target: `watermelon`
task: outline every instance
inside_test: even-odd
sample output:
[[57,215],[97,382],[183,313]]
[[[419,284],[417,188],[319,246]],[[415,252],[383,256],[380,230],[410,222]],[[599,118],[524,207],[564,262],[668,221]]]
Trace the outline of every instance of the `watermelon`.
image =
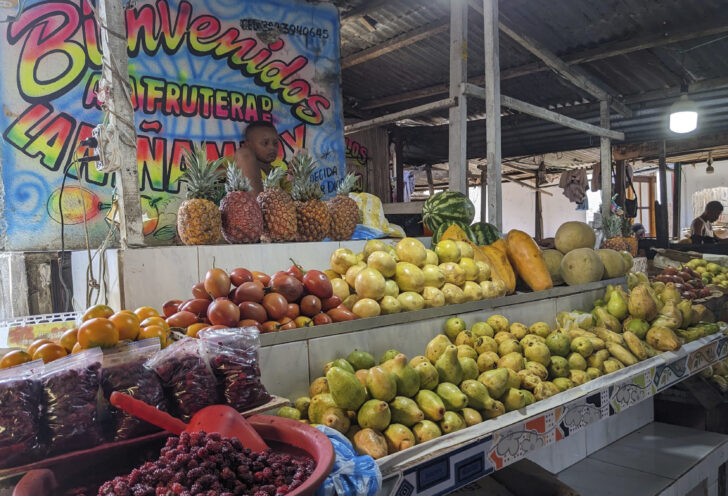
[[432,249],[434,250],[434,246],[439,242],[442,236],[445,232],[451,225],[455,224],[463,230],[470,241],[474,241],[474,236],[472,231],[468,225],[464,223],[457,221],[449,221],[440,225],[435,231],[432,237],[431,242]]
[[460,222],[468,226],[472,223],[475,215],[475,208],[473,204],[467,196],[459,192],[444,191],[436,194],[429,198],[424,204],[422,212],[423,222],[433,233],[437,230],[439,226],[448,222]]
[[470,227],[474,236],[474,242],[478,245],[489,245],[501,238],[501,234],[498,229],[494,225],[484,222],[479,222],[471,225]]

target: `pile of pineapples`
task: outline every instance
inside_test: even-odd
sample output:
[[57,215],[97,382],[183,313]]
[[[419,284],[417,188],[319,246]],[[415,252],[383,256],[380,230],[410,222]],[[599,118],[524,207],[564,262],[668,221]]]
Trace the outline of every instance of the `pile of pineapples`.
[[[194,148],[185,154],[186,170],[181,179],[187,183],[187,198],[178,209],[177,228],[179,237],[184,245],[206,245],[219,243],[223,239],[232,244],[266,242],[321,241],[328,237],[333,240],[349,240],[360,220],[358,205],[348,195],[358,179],[352,173],[346,176],[337,190],[337,195],[327,203],[322,200],[323,194],[319,184],[311,178],[317,167],[316,162],[310,154],[305,152],[298,153],[291,162],[293,177],[291,195],[280,186],[287,172],[276,166],[264,181],[264,190],[256,198],[251,191],[250,183],[233,163],[226,164],[226,159],[208,161],[204,148]],[[218,205],[214,202],[221,196],[222,188],[226,193]]]

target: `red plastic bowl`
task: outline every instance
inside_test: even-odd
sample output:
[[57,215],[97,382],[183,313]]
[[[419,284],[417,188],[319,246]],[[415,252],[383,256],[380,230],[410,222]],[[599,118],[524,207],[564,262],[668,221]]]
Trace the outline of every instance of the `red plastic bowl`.
[[[296,455],[307,454],[315,460],[316,466],[310,477],[300,486],[287,495],[294,496],[312,496],[324,481],[333,468],[335,457],[333,446],[326,435],[307,424],[285,418],[265,415],[255,415],[247,419],[274,450]],[[48,459],[15,469],[0,471],[3,476],[26,473],[14,489],[13,496],[53,496],[53,486],[64,486],[67,481],[70,467],[83,467],[85,473],[97,462],[111,460],[116,456],[123,456],[124,450],[137,449],[145,442],[159,442],[166,437],[162,432],[133,440],[105,444],[88,450],[71,453]]]

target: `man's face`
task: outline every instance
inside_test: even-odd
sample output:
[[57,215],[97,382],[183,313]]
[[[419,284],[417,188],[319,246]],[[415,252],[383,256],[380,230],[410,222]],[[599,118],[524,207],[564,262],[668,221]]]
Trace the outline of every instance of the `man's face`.
[[712,223],[712,222],[716,222],[720,217],[722,211],[712,210],[708,212],[707,220]]
[[277,158],[279,147],[279,138],[277,132],[272,128],[257,128],[250,131],[246,136],[246,142],[253,152],[258,160],[264,163],[272,163]]

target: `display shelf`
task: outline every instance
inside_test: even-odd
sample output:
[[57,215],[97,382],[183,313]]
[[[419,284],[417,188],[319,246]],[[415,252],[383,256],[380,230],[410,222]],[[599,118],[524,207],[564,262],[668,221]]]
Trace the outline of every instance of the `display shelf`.
[[719,333],[687,344],[677,351],[665,353],[559,394],[516,411],[378,460],[384,479],[383,493],[398,496],[443,494],[463,486],[521,459],[540,448],[560,441],[584,429],[589,425],[619,414],[641,402],[695,374],[710,365],[728,357],[728,338]]

